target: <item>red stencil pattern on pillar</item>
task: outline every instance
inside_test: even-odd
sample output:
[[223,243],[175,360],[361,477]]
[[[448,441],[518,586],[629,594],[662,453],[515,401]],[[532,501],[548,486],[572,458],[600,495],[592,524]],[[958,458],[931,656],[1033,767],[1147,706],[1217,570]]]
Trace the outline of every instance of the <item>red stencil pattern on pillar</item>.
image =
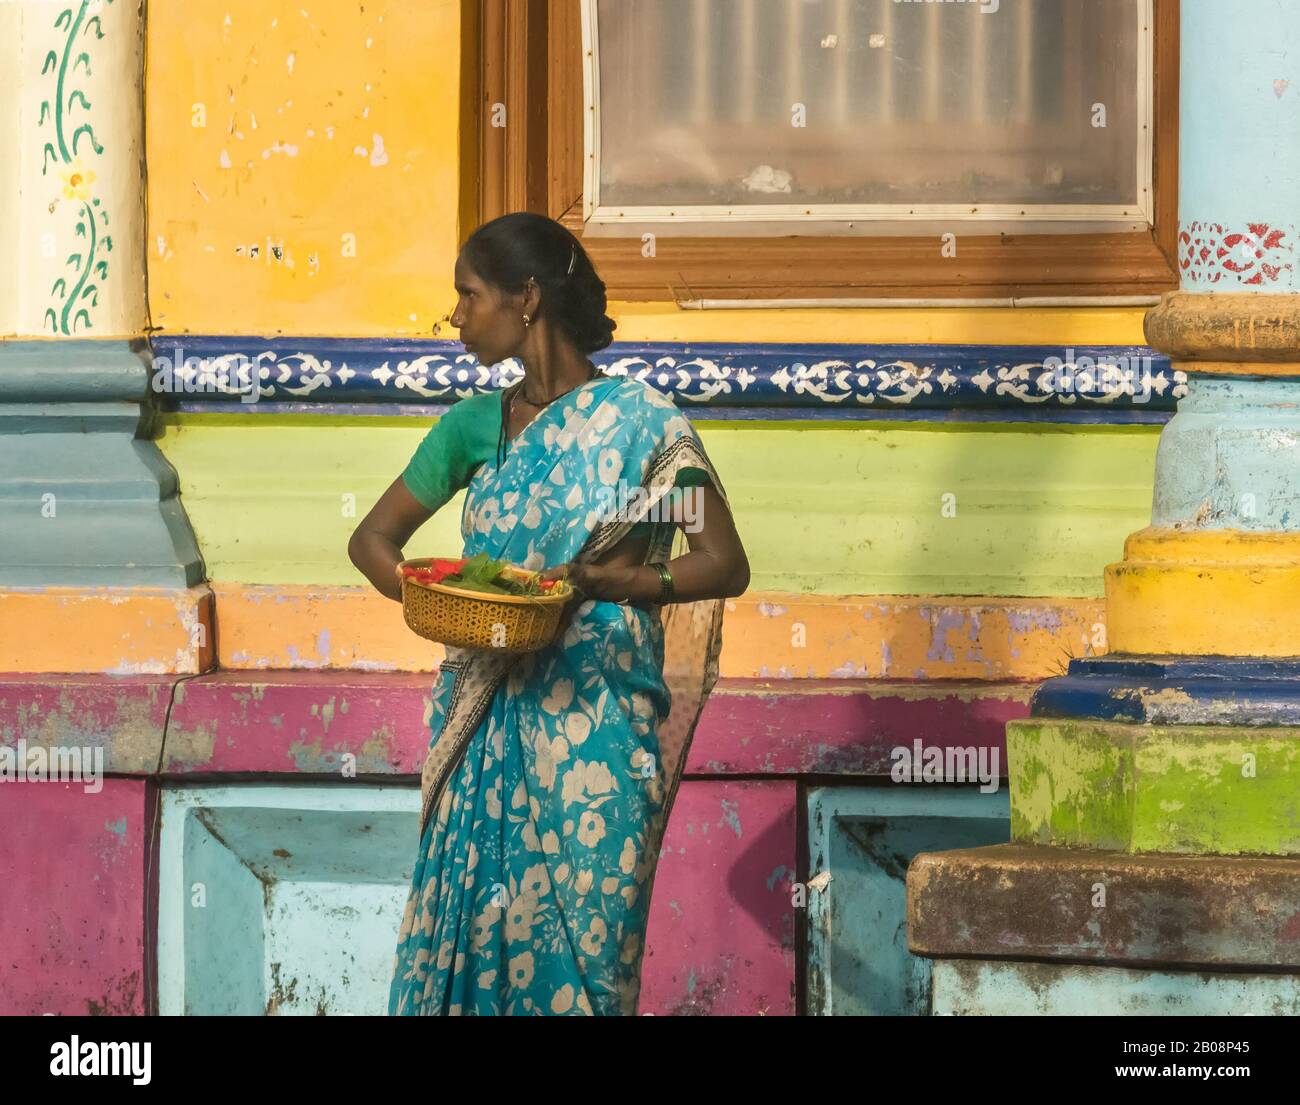
[[1288,231],[1263,223],[1248,224],[1247,231],[1226,231],[1222,224],[1199,222],[1189,223],[1179,234],[1179,264],[1187,282],[1218,283],[1227,273],[1229,282],[1252,286],[1276,283],[1281,275],[1292,270],[1293,246],[1286,240]]

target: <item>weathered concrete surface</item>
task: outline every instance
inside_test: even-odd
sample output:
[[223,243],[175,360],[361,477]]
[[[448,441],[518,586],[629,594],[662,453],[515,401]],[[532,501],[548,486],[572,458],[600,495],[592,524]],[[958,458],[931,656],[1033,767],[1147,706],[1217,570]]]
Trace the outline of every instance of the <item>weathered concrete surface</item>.
[[1071,661],[1067,675],[1045,681],[1036,691],[1031,702],[1032,717],[1090,719],[1158,725],[1213,725],[1258,726],[1300,725],[1300,661],[1293,659],[1261,659],[1246,657],[1163,657],[1117,655]]
[[[1300,976],[1293,974],[1216,973],[1142,970],[1102,966],[1007,961],[937,960],[934,964],[932,984],[932,1011],[934,1015],[985,1016],[1300,1016]],[[1223,1058],[1224,1065],[1249,1064],[1249,1057]]]
[[1248,292],[1205,294],[1180,291],[1164,294],[1159,305],[1145,315],[1144,332],[1148,343],[1178,361],[1245,362],[1293,362],[1300,343],[1300,305],[1295,294],[1275,295]]
[[287,785],[173,787],[162,793],[159,841],[158,1005],[159,1015],[384,1015],[397,936],[418,850],[419,786],[308,784],[295,781]]
[[1131,855],[1011,844],[918,855],[908,870],[908,942],[913,954],[994,959],[1008,956],[1180,967],[1300,968],[1300,858]]
[[[418,848],[418,786],[287,786],[175,788],[164,795],[160,845],[159,1010],[163,1015],[380,1014],[386,1011],[393,950]],[[795,910],[791,901],[797,851],[794,782],[685,780],[680,787],[651,895],[640,1012],[658,1015],[791,1015],[794,1011]],[[204,887],[204,907],[194,908],[193,887]]]
[[[1098,598],[930,597],[923,595],[828,595],[756,590],[726,602],[720,669],[724,677],[790,680],[827,679],[1033,681],[1060,672],[1064,659],[1105,652],[1105,607]],[[415,637],[403,624],[400,607],[367,586],[213,583],[220,632],[217,658],[222,669],[349,669],[357,671],[433,671],[443,655],[442,646]]]
[[[793,1013],[795,912],[789,899],[796,868],[796,784],[788,777],[802,773],[885,774],[892,765],[889,748],[919,740],[927,747],[955,741],[1000,750],[1006,719],[1026,715],[1033,684],[965,684],[936,687],[832,679],[796,689],[781,680],[722,680],[703,714],[672,819],[653,898],[643,1010],[659,1013]],[[431,679],[421,672],[216,672],[191,678],[77,676],[55,679],[0,678],[0,735],[3,741],[103,747],[105,770],[178,779],[286,778],[343,780],[345,765],[364,776],[416,776],[428,746]],[[0,802],[44,845],[34,853],[49,859],[48,841],[65,839],[60,816],[36,800],[50,792],[37,785],[0,785]],[[100,856],[78,876],[88,882],[110,879],[142,917],[145,889]],[[93,954],[103,938],[99,929],[81,938],[71,935],[63,959]],[[0,909],[7,919],[21,905],[10,885],[0,884]],[[99,1007],[117,1007],[107,983],[88,998]],[[778,775],[770,781],[702,779],[699,775]],[[57,899],[62,882],[44,884]]]
[[[1300,409],[1296,402],[1296,381],[1206,377],[1193,374],[1175,415],[1162,432],[1157,457],[1157,475],[1152,510],[1152,529],[1265,531],[1294,532],[1300,529],[1300,488],[1293,477],[1300,463]],[[1262,365],[1241,362],[1236,368],[1256,374]],[[1300,377],[1300,363],[1271,367],[1286,368]]]
[[214,661],[212,593],[205,583],[186,588],[33,586],[0,588],[0,671],[20,673],[101,673],[114,676],[140,674],[195,674],[209,669]]
[[377,593],[372,587],[280,584],[259,586],[216,581],[212,585],[221,632],[217,643],[219,667],[224,670],[259,669],[275,671],[299,669],[342,669],[357,672],[435,671],[445,653],[444,646],[418,638],[405,626],[400,605]]
[[[180,680],[167,677],[51,676],[0,675],[0,747],[26,746],[103,748],[105,772],[120,774],[268,773],[339,775],[345,764],[358,774],[418,774],[430,741],[431,678],[423,673],[277,671],[217,672]],[[799,681],[722,679],[705,706],[686,770],[701,774],[889,774],[893,746],[945,746],[959,739],[963,747],[999,749],[999,764],[1004,766],[1006,722],[1026,716],[1034,685],[972,683],[935,686],[852,680]]]
[[149,934],[153,931],[154,899],[149,883],[149,841],[154,819],[156,794],[145,780],[109,779],[98,793],[87,793],[80,784],[40,782],[0,783],[0,932],[0,1015],[140,1015],[147,1012],[147,977],[152,970]]
[[168,730],[162,770],[167,774],[256,772],[343,776],[344,769],[360,774],[418,774],[430,741],[431,679],[420,673],[267,672],[219,672],[179,684]]
[[[1289,657],[1300,655],[1300,621],[1280,613],[1300,608],[1300,532],[1247,533],[1240,529],[1186,529],[1149,527],[1132,535],[1126,540],[1124,562],[1107,566],[1105,577],[1109,646],[1116,654]],[[1254,431],[1256,456],[1249,462],[1240,458],[1246,447],[1239,442],[1231,454],[1225,445],[1206,447],[1212,456],[1201,464],[1219,474],[1242,469],[1243,489],[1231,492],[1239,502],[1244,494],[1256,494],[1264,501],[1279,500],[1275,482],[1288,489],[1275,508],[1282,519],[1289,516],[1288,502],[1300,511],[1300,499],[1294,498],[1294,463],[1282,453],[1297,449],[1295,432],[1281,429]],[[1212,519],[1214,500],[1222,501],[1222,492],[1207,484],[1200,489],[1205,509],[1197,511],[1196,523],[1224,525],[1224,518]],[[1273,463],[1283,467],[1286,477],[1258,476],[1259,452],[1270,449]]]
[[811,787],[807,793],[808,869],[806,931],[807,1014],[817,1016],[924,1016],[930,1013],[931,961],[908,951],[906,878],[910,861],[919,854],[1005,843],[1008,838],[1009,800],[1005,789],[987,793],[970,786],[835,786]]
[[[1005,723],[1027,715],[1033,684],[948,684],[938,687],[846,680],[799,681],[722,679],[714,690],[698,726],[686,771],[702,774],[786,774],[819,773],[889,774],[894,746],[943,746],[959,740],[964,747],[999,749],[999,764],[1005,764]],[[218,672],[182,682],[177,688],[163,764],[163,773],[248,772],[339,774],[345,753],[356,757],[352,766],[358,774],[417,774],[429,743],[430,677],[419,673]]]
[[[0,748],[11,749],[16,761],[20,739],[28,749],[68,752],[80,750],[85,761],[89,750],[102,752],[102,770],[107,773],[145,775],[157,772],[162,750],[164,726],[175,680],[168,676],[33,675],[0,673]],[[18,792],[9,800],[18,802],[26,792]]]
[[795,1011],[795,924],[799,911],[791,904],[797,852],[796,786],[793,781],[723,781],[685,779],[673,807],[652,892],[638,1012],[659,1015],[793,1015]]
[[953,745],[999,750],[998,763],[1005,765],[1005,728],[1008,721],[1026,716],[1034,685],[1021,683],[947,683],[932,685],[850,680],[770,680],[724,679],[719,682],[700,720],[687,770],[710,774],[771,773],[794,774],[833,773],[888,775],[893,764],[890,749],[920,741],[924,747]]
[[1007,733],[1009,778],[1012,791],[1011,826],[1013,842],[1073,846],[1128,852],[1300,855],[1300,727],[1147,726],[1087,721],[1032,719],[1010,722]]

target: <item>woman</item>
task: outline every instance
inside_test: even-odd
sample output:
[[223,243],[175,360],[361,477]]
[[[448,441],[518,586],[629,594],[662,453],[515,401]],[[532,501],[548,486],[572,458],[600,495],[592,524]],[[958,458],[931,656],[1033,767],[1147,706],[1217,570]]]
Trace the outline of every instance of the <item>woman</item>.
[[[722,599],[745,591],[750,571],[722,486],[693,429],[669,399],[637,380],[600,373],[587,358],[613,339],[603,284],[578,240],[553,220],[520,212],[488,222],[468,239],[454,267],[458,302],[450,321],[482,364],[521,361],[524,377],[502,392],[459,401],[431,429],[409,464],[354,532],[351,560],[385,596],[401,601],[396,566],[412,533],[461,488],[468,488],[462,520],[465,556],[480,552],[571,581],[576,590],[553,643],[524,655],[449,647],[434,688],[431,745],[422,776],[421,840],[395,959],[389,1013],[439,1015],[634,1015],[649,902],[663,832],[698,715],[717,677]],[[690,550],[670,560],[680,522]]]

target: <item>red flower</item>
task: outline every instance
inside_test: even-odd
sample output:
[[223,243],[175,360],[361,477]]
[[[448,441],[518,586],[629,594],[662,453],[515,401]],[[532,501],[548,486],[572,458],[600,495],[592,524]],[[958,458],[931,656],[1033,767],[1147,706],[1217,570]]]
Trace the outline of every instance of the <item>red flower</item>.
[[424,583],[438,583],[460,571],[469,558],[465,557],[459,559],[435,558],[427,565],[406,565],[403,574]]

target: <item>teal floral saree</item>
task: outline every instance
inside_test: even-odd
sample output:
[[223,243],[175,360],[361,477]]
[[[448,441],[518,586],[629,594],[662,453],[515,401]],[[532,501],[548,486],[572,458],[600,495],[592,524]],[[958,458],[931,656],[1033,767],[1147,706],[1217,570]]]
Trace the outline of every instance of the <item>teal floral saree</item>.
[[[662,839],[698,716],[717,678],[723,600],[644,607],[587,598],[577,603],[567,629],[544,650],[519,655],[449,647],[433,690],[432,739],[422,776],[421,837],[395,958],[389,1005],[392,1015],[636,1015],[651,891]],[[600,376],[558,399],[511,441],[499,468],[495,458],[479,466],[467,489],[462,525],[465,556],[482,551],[534,570],[596,557],[616,545],[637,523],[653,517],[646,563],[669,558],[680,530],[662,517],[672,489],[704,478],[726,496],[692,426],[668,398],[634,378]]]

